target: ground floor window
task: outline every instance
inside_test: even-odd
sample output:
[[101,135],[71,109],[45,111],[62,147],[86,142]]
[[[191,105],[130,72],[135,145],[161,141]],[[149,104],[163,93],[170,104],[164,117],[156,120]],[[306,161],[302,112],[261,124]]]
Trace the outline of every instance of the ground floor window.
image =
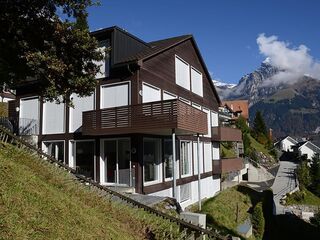
[[45,141],[47,142],[43,142],[44,147],[44,151],[49,155],[60,161],[64,162],[64,141]]
[[143,151],[144,171],[144,182],[148,183],[158,181],[160,181],[161,177],[161,163],[160,159],[161,147],[161,141],[158,139],[145,138],[143,141]]
[[71,150],[70,148],[71,153],[70,166],[74,167],[79,174],[82,174],[93,179],[94,179],[95,175],[95,144],[93,140],[80,140],[78,141],[72,141],[71,144]]
[[180,156],[181,170],[181,174],[183,175],[187,175],[191,174],[191,146],[190,142],[186,141],[181,141],[180,146]]
[[172,178],[173,176],[173,151],[172,140],[168,139],[165,139],[164,142],[163,149],[164,147],[163,153],[164,151],[164,162],[165,174],[165,178]]

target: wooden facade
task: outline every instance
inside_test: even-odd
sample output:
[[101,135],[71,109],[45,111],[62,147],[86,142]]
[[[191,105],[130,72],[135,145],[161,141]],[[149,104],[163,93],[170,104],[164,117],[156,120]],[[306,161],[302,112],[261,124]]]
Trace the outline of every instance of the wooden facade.
[[[106,77],[99,79],[94,96],[94,109],[82,113],[82,125],[79,131],[71,132],[69,127],[72,120],[70,115],[71,107],[64,106],[63,122],[64,126],[63,132],[46,134],[43,129],[44,115],[44,103],[40,95],[39,100],[39,134],[37,135],[38,147],[43,148],[45,144],[57,142],[64,145],[63,161],[73,167],[73,149],[83,141],[93,142],[94,148],[94,160],[89,163],[94,172],[93,179],[103,184],[109,173],[104,167],[106,146],[115,145],[117,150],[119,146],[127,145],[127,149],[123,153],[128,154],[130,183],[137,193],[151,194],[168,190],[172,188],[173,182],[172,178],[166,176],[165,147],[166,142],[172,140],[172,133],[175,133],[177,143],[176,147],[178,166],[177,186],[183,186],[194,183],[198,178],[198,174],[196,154],[197,134],[201,142],[200,149],[201,171],[200,178],[205,181],[216,182],[220,187],[220,166],[212,165],[213,152],[211,142],[216,141],[211,135],[211,121],[208,127],[208,119],[213,114],[217,114],[220,101],[194,39],[189,35],[148,44],[117,28],[109,28],[92,33],[100,42],[108,37],[114,49],[111,51],[110,72]],[[176,84],[175,79],[175,59],[177,55],[202,74],[203,88],[203,97]],[[128,97],[129,101],[128,105],[106,108],[102,107],[102,87],[111,84],[121,84],[128,83],[129,87]],[[145,184],[146,177],[144,173],[146,166],[144,159],[146,157],[144,145],[159,144],[160,166],[158,180],[151,183]],[[14,109],[20,107],[21,99],[38,95],[34,87],[24,87],[17,90],[17,99],[10,104],[10,115],[14,117],[20,114]],[[145,102],[142,90],[146,84],[155,88],[159,93],[159,101]],[[190,171],[184,174],[186,166],[181,163],[183,155],[181,151],[183,142],[188,143],[186,147],[190,156]],[[212,192],[203,197],[209,197],[219,190],[212,186],[206,186]],[[172,94],[176,99],[164,100],[164,93]],[[117,171],[127,172],[121,169],[121,164],[117,163]],[[121,51],[121,44],[125,44],[127,51]],[[128,181],[118,177],[111,181]],[[57,119],[63,117],[57,115]],[[200,106],[200,109],[193,106]]]

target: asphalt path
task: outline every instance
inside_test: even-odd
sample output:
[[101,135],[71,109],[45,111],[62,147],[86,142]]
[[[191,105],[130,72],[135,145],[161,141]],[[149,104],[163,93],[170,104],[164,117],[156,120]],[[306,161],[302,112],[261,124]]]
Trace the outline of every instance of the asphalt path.
[[273,184],[271,188],[273,190],[274,198],[274,214],[276,215],[285,214],[286,210],[285,206],[281,205],[280,202],[281,198],[296,188],[296,181],[294,172],[297,167],[297,164],[293,162],[287,161],[280,161],[280,166]]

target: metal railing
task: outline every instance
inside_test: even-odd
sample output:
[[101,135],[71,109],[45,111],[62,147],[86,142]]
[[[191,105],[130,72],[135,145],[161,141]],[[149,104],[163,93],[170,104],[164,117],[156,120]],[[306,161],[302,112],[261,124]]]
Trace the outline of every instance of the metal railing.
[[0,126],[0,141],[7,143],[13,144],[20,148],[23,148],[33,154],[37,154],[40,158],[45,159],[50,162],[55,164],[60,167],[66,170],[70,173],[74,175],[77,179],[84,183],[86,183],[99,189],[111,195],[116,197],[125,202],[131,205],[142,209],[150,213],[167,220],[176,224],[180,227],[180,233],[184,236],[180,239],[227,239],[227,238],[217,233],[185,221],[162,212],[151,207],[141,203],[129,197],[118,192],[112,190],[105,186],[100,185],[100,184],[92,179],[79,174],[77,174],[76,170],[72,168],[60,161],[45,153],[41,150],[15,135],[6,129]]

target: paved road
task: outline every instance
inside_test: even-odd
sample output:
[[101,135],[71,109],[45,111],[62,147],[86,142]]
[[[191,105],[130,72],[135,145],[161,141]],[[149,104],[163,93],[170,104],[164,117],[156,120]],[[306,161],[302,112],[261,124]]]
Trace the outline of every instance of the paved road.
[[295,163],[287,161],[280,161],[280,166],[278,171],[274,182],[271,188],[272,188],[274,195],[274,214],[277,215],[284,214],[285,212],[285,208],[284,206],[280,204],[280,199],[287,193],[293,190],[296,186],[296,182],[294,172],[297,166]]

